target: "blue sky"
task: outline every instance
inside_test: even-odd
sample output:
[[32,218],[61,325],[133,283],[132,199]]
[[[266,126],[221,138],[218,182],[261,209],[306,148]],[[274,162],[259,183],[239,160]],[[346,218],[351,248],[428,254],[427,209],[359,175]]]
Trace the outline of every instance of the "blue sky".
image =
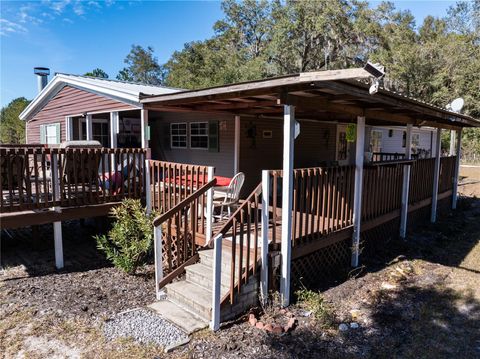
[[[101,68],[114,78],[123,65],[123,60],[133,44],[152,46],[160,63],[167,61],[173,51],[182,49],[184,43],[195,40],[202,40],[213,35],[212,27],[215,21],[224,17],[218,1],[90,1],[67,0],[57,1],[46,0],[36,1],[6,1],[0,0],[0,105],[4,106],[14,98],[24,96],[31,100],[36,94],[36,80],[33,74],[33,67],[38,66],[50,67],[51,73],[58,72],[82,74],[97,67]],[[397,8],[411,10],[419,24],[426,15],[443,16],[450,5],[454,5],[455,1],[429,0],[431,1],[394,1]],[[379,1],[370,1],[371,5],[376,6]]]

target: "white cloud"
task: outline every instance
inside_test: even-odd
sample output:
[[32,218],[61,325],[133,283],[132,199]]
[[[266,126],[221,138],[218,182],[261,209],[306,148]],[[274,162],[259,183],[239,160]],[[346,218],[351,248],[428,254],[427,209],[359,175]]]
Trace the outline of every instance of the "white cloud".
[[0,18],[0,35],[5,36],[9,34],[18,33],[25,33],[28,31],[27,28],[20,24],[10,21],[6,19]]
[[62,21],[67,23],[72,24],[74,23],[74,21],[68,18],[63,18]]

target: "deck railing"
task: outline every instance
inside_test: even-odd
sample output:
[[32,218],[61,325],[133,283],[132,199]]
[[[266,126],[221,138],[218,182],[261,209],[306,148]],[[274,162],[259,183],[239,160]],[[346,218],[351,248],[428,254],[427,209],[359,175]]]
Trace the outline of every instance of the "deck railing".
[[144,167],[146,151],[142,149],[78,148],[61,149],[57,148],[53,149],[33,147],[25,148],[0,148],[0,190],[2,194],[0,201],[0,209],[2,213],[46,208],[57,206],[77,206],[92,205],[120,201],[125,198],[142,198],[144,194]]
[[[390,161],[401,160],[405,159],[405,155],[404,153],[384,152],[373,152],[372,155],[372,162],[381,162]],[[418,158],[418,154],[412,154],[411,157],[412,159],[416,159]]]
[[[151,189],[151,207],[159,212],[165,212],[173,208],[209,182],[209,170],[211,167],[205,166],[184,164],[154,160],[148,160]],[[198,233],[203,235],[206,234],[207,222],[206,211],[199,211],[199,222]],[[198,201],[198,205],[205,209],[207,205],[207,195],[204,191]]]
[[438,193],[445,192],[452,189],[455,175],[455,170],[456,156],[449,156],[447,157],[442,157],[440,161],[440,165],[439,186]]
[[217,183],[215,178],[199,188],[193,193],[175,205],[171,208],[155,218],[153,224],[155,228],[155,248],[156,277],[157,293],[163,287],[184,271],[185,266],[196,262],[198,258],[198,250],[199,246],[196,241],[197,235],[200,229],[199,218],[204,216],[204,207],[200,205],[203,195]]
[[365,166],[363,173],[362,221],[372,220],[380,216],[401,208],[401,201],[403,181],[403,165],[396,164],[387,166]]
[[430,158],[428,159],[422,159],[415,161],[412,165],[411,170],[410,181],[409,200],[409,204],[416,203],[429,198],[432,196],[433,183],[434,177],[435,162],[435,158]]
[[[338,166],[336,167],[324,167],[300,169],[294,169],[293,185],[292,244],[295,246],[347,227],[352,224],[353,216],[353,198],[355,166]],[[271,172],[272,181],[272,243],[280,243],[279,232],[276,227],[280,224],[281,206],[282,201],[281,196],[282,170],[273,170]]]

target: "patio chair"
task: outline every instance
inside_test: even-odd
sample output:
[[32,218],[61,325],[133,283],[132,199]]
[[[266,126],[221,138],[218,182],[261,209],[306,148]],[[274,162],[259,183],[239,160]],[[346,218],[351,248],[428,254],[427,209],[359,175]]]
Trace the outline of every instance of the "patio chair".
[[[98,154],[94,156],[76,155],[72,152],[68,152],[63,156],[62,163],[62,171],[61,176],[64,180],[64,185],[67,187],[73,188],[78,196],[78,191],[82,191],[84,185],[85,187],[85,192],[90,192],[98,183],[98,174],[102,156]],[[65,141],[60,146],[61,149],[94,149],[104,147],[97,141]]]
[[224,209],[226,206],[228,217],[230,217],[232,209],[236,208],[239,202],[239,198],[241,189],[243,185],[245,178],[245,174],[242,172],[238,172],[232,179],[229,185],[224,189],[226,190],[218,191],[216,195],[214,191],[213,205],[214,209],[220,207],[219,219],[222,220],[223,218]]

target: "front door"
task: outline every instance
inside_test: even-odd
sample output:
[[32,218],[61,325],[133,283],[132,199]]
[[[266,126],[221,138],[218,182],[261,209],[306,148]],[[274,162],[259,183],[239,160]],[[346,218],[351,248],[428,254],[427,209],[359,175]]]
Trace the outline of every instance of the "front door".
[[336,160],[339,165],[348,165],[350,162],[350,155],[349,144],[347,141],[347,125],[337,125],[336,152]]

